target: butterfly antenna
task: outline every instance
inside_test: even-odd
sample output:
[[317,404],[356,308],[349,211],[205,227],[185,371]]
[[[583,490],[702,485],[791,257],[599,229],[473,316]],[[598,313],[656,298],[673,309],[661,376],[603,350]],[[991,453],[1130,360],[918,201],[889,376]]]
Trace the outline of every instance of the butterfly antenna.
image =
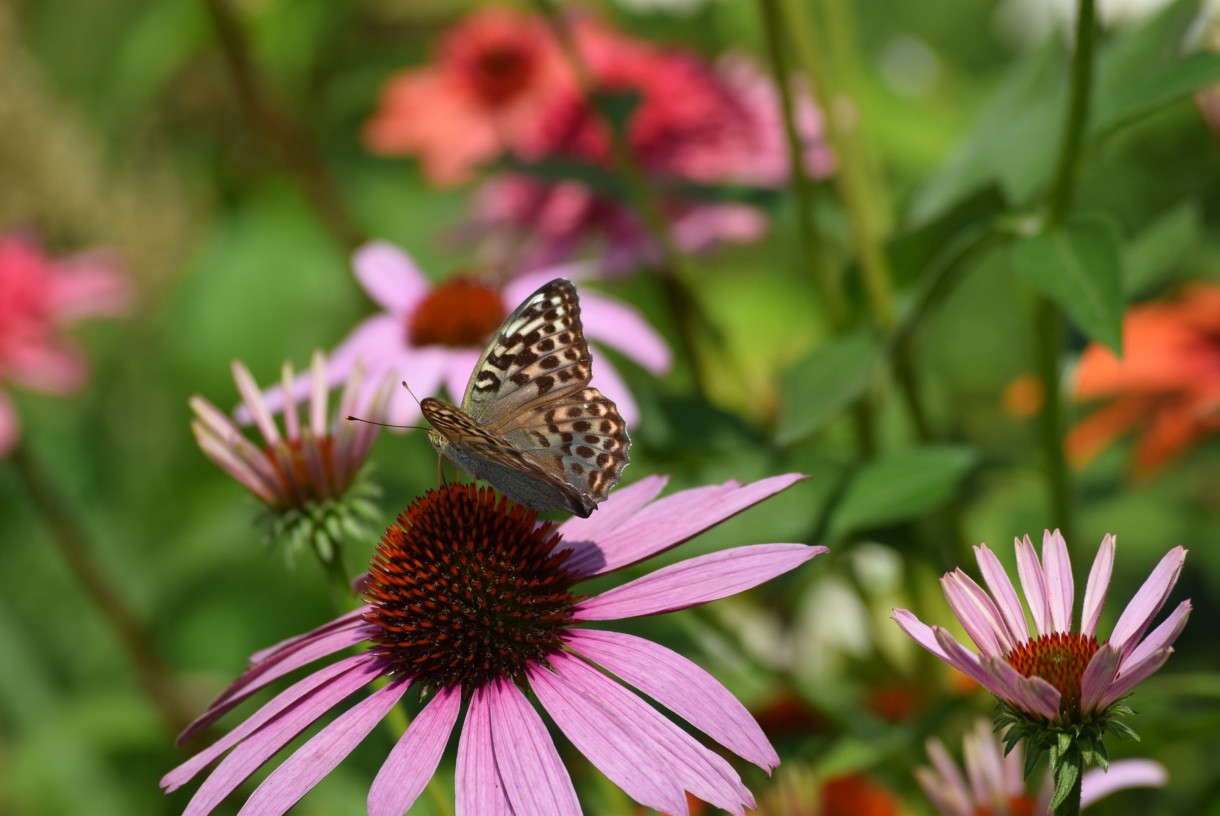
[[401,383],[404,388],[405,388],[412,398],[416,401],[417,405],[420,404],[420,400],[414,393],[411,389],[405,379]]
[[347,421],[361,422],[388,428],[410,429],[423,430],[430,430],[424,426],[403,425],[393,424],[370,420],[350,415],[346,416]]

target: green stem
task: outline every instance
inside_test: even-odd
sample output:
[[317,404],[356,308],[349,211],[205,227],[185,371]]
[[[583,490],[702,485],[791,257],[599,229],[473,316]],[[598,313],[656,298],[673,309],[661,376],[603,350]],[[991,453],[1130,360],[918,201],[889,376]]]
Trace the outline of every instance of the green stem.
[[[1060,382],[1060,361],[1063,345],[1063,327],[1058,308],[1046,296],[1039,296],[1034,307],[1035,357],[1045,396],[1045,402],[1041,415],[1041,432],[1043,455],[1046,462],[1051,505],[1056,524],[1067,538],[1071,541],[1074,522],[1069,480],[1063,445],[1063,409]],[[1060,227],[1068,220],[1088,115],[1092,78],[1095,29],[1095,0],[1080,0],[1077,10],[1076,41],[1071,70],[1071,85],[1056,173],[1048,198],[1047,225],[1050,230]]]
[[[837,101],[851,97],[841,89],[829,87],[829,74],[814,35],[815,25],[807,0],[781,0],[795,48],[798,63],[823,113],[823,125],[836,162],[834,181],[851,225],[853,242],[874,323],[883,330],[891,329],[896,321],[888,264],[882,245],[882,229],[879,222],[880,204],[871,193],[868,171],[869,163],[858,127],[851,134],[846,132],[841,122],[843,106]],[[837,43],[837,53],[850,51],[850,43]],[[831,31],[843,33],[848,27],[841,21]],[[840,15],[847,13],[844,9],[838,9]]]
[[24,445],[18,445],[10,457],[30,496],[33,505],[49,527],[62,558],[83,589],[87,598],[99,612],[102,620],[112,631],[135,671],[137,680],[166,728],[172,734],[180,733],[193,719],[193,707],[182,694],[158,652],[155,642],[139,618],[93,558],[94,547],[83,527],[71,513],[64,498]]
[[243,111],[261,137],[277,152],[285,167],[295,180],[324,225],[338,244],[350,253],[367,239],[347,208],[317,148],[284,108],[272,98],[258,72],[241,28],[227,0],[204,0],[214,26]]
[[1053,816],[1079,816],[1081,810],[1081,806],[1083,773],[1083,768],[1078,767],[1076,777],[1071,790],[1063,801],[1053,812]]

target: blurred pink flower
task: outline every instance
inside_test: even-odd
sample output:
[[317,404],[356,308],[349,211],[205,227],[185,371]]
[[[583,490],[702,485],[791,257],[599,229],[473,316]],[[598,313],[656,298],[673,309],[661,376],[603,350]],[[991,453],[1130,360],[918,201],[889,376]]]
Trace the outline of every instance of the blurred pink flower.
[[1028,536],[1015,542],[1018,572],[1034,628],[1032,634],[1014,587],[996,556],[984,544],[975,548],[986,591],[959,569],[942,577],[941,583],[950,607],[980,652],[970,652],[943,627],[926,625],[905,609],[896,609],[893,618],[918,643],[983,686],[1018,712],[1047,723],[1077,723],[1104,717],[1106,710],[1164,664],[1192,609],[1189,600],[1183,601],[1153,632],[1144,636],[1178,579],[1187,551],[1180,546],[1170,549],[1122,613],[1108,641],[1099,642],[1095,634],[1110,579],[1115,552],[1114,536],[1105,535],[1090,573],[1084,597],[1080,630],[1073,631],[1072,620],[1075,591],[1066,544],[1058,531],[1044,534],[1041,563]]
[[[587,33],[580,42],[599,92],[635,101],[624,127],[634,158],[659,190],[672,240],[684,251],[701,252],[721,242],[749,242],[766,233],[767,215],[752,204],[700,196],[691,185],[779,188],[790,178],[779,93],[770,80],[745,58],[731,57],[712,65],[692,54],[602,33]],[[642,220],[615,195],[575,179],[548,181],[524,172],[497,174],[480,189],[470,230],[525,254],[525,268],[564,261],[591,242],[598,244],[604,271],[615,272],[659,260],[657,248]],[[518,148],[525,161],[567,160],[597,168],[610,176],[618,170],[611,157],[610,138],[599,115],[589,105],[580,88],[570,86],[557,92],[534,129]],[[806,172],[813,178],[823,178],[833,169],[830,153],[822,139],[820,117],[806,95],[798,93],[798,124],[805,148]]]
[[[986,720],[979,719],[964,740],[965,777],[941,741],[934,738],[927,741],[927,750],[933,766],[916,768],[915,775],[928,798],[942,816],[976,816],[984,813],[996,816],[1022,816],[1048,813],[1052,790],[1052,780],[1049,772],[1044,772],[1035,790],[1028,790],[1024,774],[1024,749],[1019,743],[1008,754]],[[1163,787],[1169,775],[1163,766],[1150,760],[1132,759],[1110,762],[1108,770],[1094,769],[1083,774],[1081,808],[1086,807],[1116,791],[1134,787]]]
[[[67,325],[88,316],[113,316],[125,312],[132,292],[115,259],[97,250],[53,260],[35,241],[13,234],[0,236],[0,385],[7,382],[29,390],[65,396],[81,388],[87,375],[84,357],[63,331]],[[19,438],[19,421],[14,405],[0,389],[0,457],[8,454]]]
[[[190,406],[195,415],[191,427],[204,454],[274,510],[302,507],[342,496],[355,480],[380,427],[388,397],[397,384],[385,377],[371,384],[372,390],[363,388],[364,377],[357,365],[350,370],[334,418],[328,421],[328,368],[325,355],[316,351],[309,374],[308,424],[303,426],[294,405],[284,410],[284,429],[281,434],[250,372],[239,361],[232,364],[233,375],[245,407],[264,439],[265,448],[251,443],[228,417],[199,395],[191,397]],[[294,379],[292,366],[285,362],[281,382],[289,385]],[[355,414],[371,422],[348,422],[345,417]]]
[[[503,319],[542,284],[559,276],[578,281],[589,273],[582,264],[545,269],[513,279],[499,287],[461,277],[433,287],[407,255],[389,243],[373,242],[358,250],[352,259],[356,277],[372,299],[385,310],[364,320],[333,351],[328,375],[332,386],[344,380],[359,359],[372,382],[390,373],[398,380],[405,380],[417,398],[432,395],[443,385],[455,402],[461,399],[478,358]],[[581,316],[586,337],[612,348],[656,375],[668,371],[671,361],[669,346],[634,308],[589,289],[580,289]],[[615,368],[604,355],[597,355],[592,383],[614,402],[627,423],[634,423],[639,414],[636,403]],[[405,389],[397,388],[387,408],[388,423],[408,425],[420,418],[420,407]],[[308,394],[308,380],[299,377],[290,388],[294,401]],[[267,391],[267,403],[273,410],[283,405],[282,388]],[[239,418],[248,422],[249,411],[239,411]]]
[[255,655],[252,664],[181,737],[191,737],[280,676],[358,645],[369,649],[337,659],[281,692],[220,740],[163,777],[162,786],[173,792],[226,752],[185,809],[186,816],[208,814],[249,776],[339,702],[382,677],[389,682],[354,704],[289,756],[251,795],[241,813],[283,814],[352,751],[414,684],[427,702],[392,750],[370,787],[367,811],[373,816],[402,816],[436,771],[466,701],[467,708],[458,743],[455,786],[457,813],[581,814],[580,803],[548,729],[527,695],[531,692],[559,729],[592,764],[640,804],[671,814],[688,813],[686,791],[739,816],[755,802],[731,765],[622,683],[628,683],[729,750],[769,771],[780,761],[755,721],[725,687],[690,660],[644,638],[604,629],[578,629],[576,625],[660,614],[712,601],[756,586],[827,551],[801,544],[759,544],[693,557],[592,596],[581,596],[575,586],[666,551],[795,483],[800,475],[785,475],[742,486],[734,482],[689,490],[656,501],[666,479],[649,477],[610,495],[594,518],[539,524],[535,512],[468,484],[450,484],[415,501],[381,539],[364,586],[367,607]]
[[542,20],[507,8],[491,7],[476,11],[446,33],[433,65],[401,71],[389,79],[382,90],[379,107],[364,129],[365,141],[374,152],[386,155],[419,155],[425,175],[436,184],[453,184],[467,180],[478,165],[511,150],[535,125],[542,108],[557,88],[570,81],[570,74]]

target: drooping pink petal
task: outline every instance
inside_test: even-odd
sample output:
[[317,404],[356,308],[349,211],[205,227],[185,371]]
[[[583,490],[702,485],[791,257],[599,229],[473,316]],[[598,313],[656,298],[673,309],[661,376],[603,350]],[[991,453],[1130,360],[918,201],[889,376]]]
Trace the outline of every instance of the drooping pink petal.
[[366,661],[290,706],[235,747],[203,782],[184,812],[184,816],[202,816],[209,813],[247,778],[312,723],[356,690],[370,683],[380,670],[372,663]]
[[472,374],[480,356],[481,351],[476,349],[463,349],[452,348],[446,349],[448,357],[444,374],[444,384],[451,401],[457,404],[461,402]]
[[991,671],[984,667],[980,658],[975,654],[958,643],[951,633],[941,627],[933,626],[931,630],[945,661],[996,695],[1006,699],[1010,697],[1011,691]]
[[1151,760],[1139,759],[1128,759],[1111,762],[1107,770],[1095,769],[1083,774],[1081,794],[1081,808],[1086,807],[1116,791],[1136,787],[1164,787],[1168,781],[1168,772],[1164,766]]
[[51,307],[58,323],[70,323],[87,316],[116,316],[124,314],[130,307],[133,293],[130,282],[121,272],[119,259],[110,252],[100,250],[85,252],[58,260],[55,265],[60,273],[51,278]]
[[934,629],[921,621],[907,609],[894,609],[891,618],[913,639],[927,650],[942,660],[947,660],[948,656],[938,643]]
[[1052,623],[1046,587],[1046,579],[1031,541],[1027,534],[1023,539],[1015,540],[1016,557],[1020,582],[1038,635],[1044,635],[1052,632]]
[[240,362],[234,360],[231,366],[233,375],[244,405],[249,412],[251,419],[270,447],[281,440],[281,436],[272,416],[271,411],[266,404],[256,382],[247,368]]
[[983,655],[999,656],[1011,650],[1014,644],[1005,629],[998,609],[982,589],[959,568],[953,572],[945,574],[940,581],[945,596],[955,616]]
[[1150,653],[1137,662],[1125,661],[1120,671],[1119,677],[1114,681],[1098,703],[1098,708],[1105,708],[1129,692],[1135,687],[1157,671],[1167,660],[1173,649],[1165,648]]
[[1179,576],[1186,556],[1186,549],[1177,545],[1165,555],[1126,607],[1115,626],[1109,641],[1126,654],[1133,650],[1163,605]]
[[387,242],[372,241],[359,248],[352,257],[352,264],[355,276],[370,297],[392,315],[404,316],[427,292],[429,283],[416,264],[399,248]]
[[228,687],[178,738],[179,745],[210,724],[254,693],[276,679],[315,660],[353,645],[365,639],[367,635],[359,628],[340,630],[304,644],[300,648],[283,652],[252,666]]
[[553,814],[557,816],[580,816],[581,809],[569,776],[545,726],[533,707],[518,688],[509,681],[498,679],[489,684],[489,706],[492,744],[496,766],[499,770],[505,794],[515,814]]
[[371,731],[400,699],[410,685],[409,679],[400,677],[393,680],[339,716],[299,748],[261,783],[239,812],[239,816],[285,813],[344,759]]
[[[554,279],[563,278],[576,284],[598,276],[596,265],[588,261],[575,261],[534,270],[517,275],[504,284],[503,296],[506,303],[515,304],[522,302],[540,288]],[[591,292],[581,286],[579,292],[583,315],[584,306]],[[582,324],[589,321],[582,319]]]
[[361,607],[350,611],[306,633],[285,639],[252,654],[248,660],[249,665],[253,666],[266,660],[276,653],[291,651],[304,644],[321,638],[339,629],[346,629],[359,624],[365,613],[365,609]]
[[543,707],[574,746],[610,780],[639,803],[667,814],[688,814],[688,810],[684,794],[677,781],[666,776],[664,758],[616,712],[610,711],[607,706],[562,676],[540,667],[534,667],[528,674],[531,687]]
[[744,816],[743,805],[754,807],[753,797],[737,775],[724,759],[706,748],[635,694],[579,658],[562,653],[551,660],[556,673],[605,706],[655,749],[663,765],[663,774],[683,789],[701,799],[740,816]]
[[461,688],[441,688],[410,724],[403,736],[397,741],[372,783],[367,802],[369,816],[401,816],[407,812],[435,772],[457,719],[461,705]]
[[631,428],[638,421],[639,415],[638,406],[632,393],[618,371],[606,356],[594,350],[592,354],[596,360],[590,385],[598,389],[615,404],[624,422]]
[[1125,657],[1124,664],[1139,662],[1155,651],[1170,647],[1181,633],[1189,616],[1192,606],[1190,600],[1183,600],[1160,625],[1149,634],[1132,650]]
[[594,540],[605,536],[631,518],[658,495],[668,482],[668,476],[651,475],[625,487],[614,489],[606,500],[599,504],[597,511],[586,518],[573,516],[559,526],[557,531],[561,536],[560,549],[570,548],[574,542]]
[[982,544],[974,548],[982,576],[997,608],[1000,612],[1013,641],[1018,643],[1030,640],[1030,636],[1024,610],[1021,605],[1015,589],[1006,572],[996,556],[986,545]]
[[514,812],[507,798],[507,793],[497,765],[492,741],[490,717],[490,695],[486,687],[479,687],[473,692],[459,741],[455,778],[456,816],[513,816]]
[[1080,704],[1082,713],[1087,714],[1095,710],[1099,702],[1110,687],[1118,673],[1121,660],[1121,652],[1108,643],[1098,649],[1087,665],[1081,679]]
[[669,566],[581,602],[573,608],[574,620],[609,620],[670,612],[732,595],[758,585],[828,551],[827,547],[798,544],[764,544],[736,548],[693,558]]
[[1017,672],[1005,659],[984,657],[979,661],[993,678],[1005,691],[998,695],[1020,709],[1054,720],[1058,718],[1061,699],[1061,693],[1043,678],[1035,676],[1026,677]]
[[667,373],[672,365],[672,356],[668,344],[634,307],[621,302],[609,299],[591,291],[583,291],[581,302],[582,318],[586,334],[590,339],[620,352],[655,375]]
[[769,771],[780,762],[777,754],[750,713],[721,683],[692,661],[656,643],[626,633],[592,630],[571,630],[564,636],[570,648],[603,667],[657,701],[718,742],[745,759]]
[[[347,688],[349,693],[368,681],[366,672],[360,669],[368,660],[367,655],[353,655],[308,675],[278,694],[227,734],[165,775],[160,784],[168,792],[178,789],[214,760],[285,711],[291,708],[305,698],[316,698],[328,706],[342,697],[332,698],[330,692],[346,695],[340,689]],[[325,686],[329,686],[324,693],[316,691]],[[319,708],[319,715],[327,709]]]
[[[935,784],[922,786],[932,799],[934,790],[944,797],[942,801],[955,804],[959,803],[963,809],[971,800],[970,791],[957,765],[950,756],[942,743],[935,739],[928,739],[925,744],[929,756],[939,776],[931,781]],[[944,813],[951,812],[941,808]]]
[[568,566],[578,573],[589,577],[610,572],[646,559],[686,541],[805,478],[802,474],[786,474],[743,485],[734,482],[692,489],[665,497],[648,505],[619,527],[593,542],[577,542]]
[[1046,582],[1048,603],[1054,632],[1065,633],[1071,632],[1074,600],[1074,583],[1070,560],[1065,542],[1059,530],[1044,532],[1042,562]]
[[58,395],[73,394],[83,386],[87,378],[87,370],[83,356],[77,348],[65,339],[41,344],[20,346],[7,349],[7,362],[6,378],[13,383],[29,390]]
[[205,424],[197,420],[191,422],[191,429],[200,448],[206,456],[266,504],[274,506],[279,503],[281,497],[275,487],[275,482],[269,481],[249,465],[247,458],[236,455],[231,447],[224,444],[208,431]]
[[1111,577],[1115,554],[1115,537],[1107,533],[1103,538],[1089,575],[1082,611],[1082,622],[1081,634],[1094,636],[1098,624]]

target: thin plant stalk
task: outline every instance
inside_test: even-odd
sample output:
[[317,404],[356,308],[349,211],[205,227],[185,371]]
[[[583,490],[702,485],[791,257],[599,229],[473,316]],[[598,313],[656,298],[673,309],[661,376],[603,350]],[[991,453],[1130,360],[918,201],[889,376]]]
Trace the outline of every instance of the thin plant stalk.
[[128,604],[122,593],[93,558],[94,547],[88,534],[69,509],[63,496],[24,444],[19,444],[11,455],[11,460],[25,486],[34,507],[46,523],[63,560],[76,578],[88,599],[101,615],[101,619],[113,633],[134,669],[137,680],[166,729],[173,734],[179,733],[193,720],[192,707],[171,675],[150,634],[139,617]]
[[[1063,327],[1058,308],[1046,296],[1039,296],[1034,307],[1035,356],[1046,399],[1041,414],[1041,433],[1043,453],[1048,473],[1048,486],[1055,522],[1070,541],[1073,535],[1074,515],[1067,467],[1063,446],[1063,403],[1060,376],[1060,362],[1063,346]],[[1080,0],[1077,10],[1074,51],[1071,68],[1070,89],[1055,177],[1049,194],[1047,210],[1047,229],[1061,228],[1070,216],[1074,188],[1082,151],[1084,131],[1087,120],[1091,94],[1096,16],[1095,0]]]

